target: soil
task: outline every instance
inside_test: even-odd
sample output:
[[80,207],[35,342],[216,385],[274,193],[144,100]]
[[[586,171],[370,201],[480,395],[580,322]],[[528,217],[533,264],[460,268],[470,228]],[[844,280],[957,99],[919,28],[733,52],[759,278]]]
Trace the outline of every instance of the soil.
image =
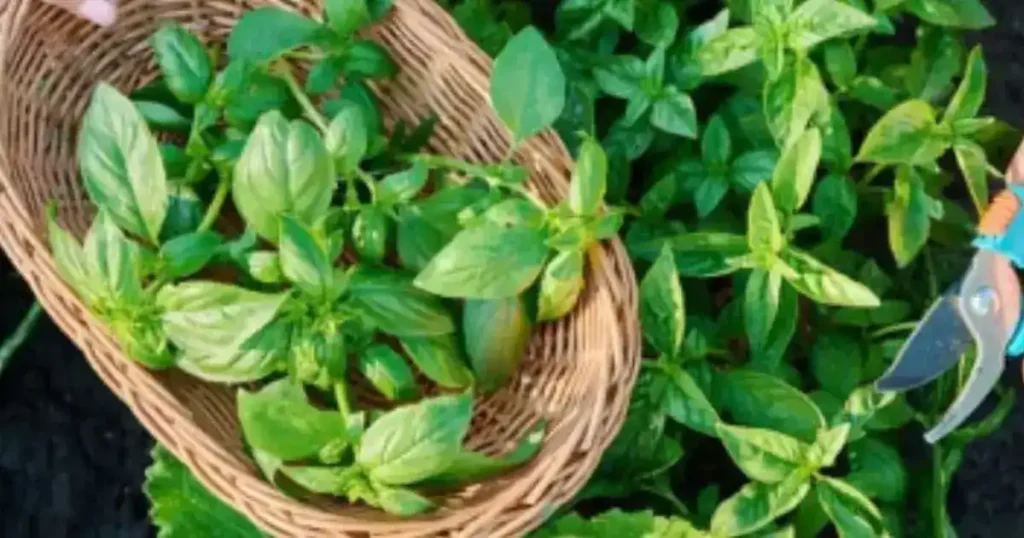
[[[147,517],[148,503],[141,488],[153,440],[89,368],[78,349],[45,317],[0,379],[0,536],[11,538],[129,538],[154,536]],[[971,445],[954,480],[948,507],[961,538],[1015,535],[1024,525],[1024,458],[1017,460],[1014,448],[1024,447],[1024,392],[1018,363],[1009,366],[1006,381],[1019,390],[1017,406],[1000,431]],[[983,44],[990,72],[987,111],[1019,128],[1024,127],[1024,19],[1018,0],[990,0],[986,2],[999,24],[971,38]],[[31,303],[31,294],[0,254],[0,336],[11,332]]]

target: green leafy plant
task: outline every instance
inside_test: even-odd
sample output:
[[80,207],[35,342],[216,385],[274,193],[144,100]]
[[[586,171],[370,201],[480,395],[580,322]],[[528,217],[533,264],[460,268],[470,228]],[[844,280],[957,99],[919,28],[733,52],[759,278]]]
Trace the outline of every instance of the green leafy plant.
[[[289,492],[327,494],[374,506],[399,516],[414,516],[434,507],[433,497],[467,482],[485,479],[530,461],[540,449],[546,424],[538,422],[511,451],[496,456],[465,449],[476,394],[493,392],[506,385],[518,369],[535,323],[557,320],[572,310],[584,288],[587,253],[599,242],[617,235],[624,212],[604,207],[608,169],[605,151],[595,139],[585,137],[566,201],[550,205],[527,188],[528,172],[512,160],[517,145],[551,126],[564,109],[565,80],[554,51],[537,29],[529,25],[507,40],[494,65],[491,101],[513,140],[505,161],[479,164],[424,152],[434,121],[385,133],[380,110],[367,81],[394,76],[398,68],[382,46],[359,37],[358,30],[385,15],[389,2],[331,0],[318,20],[272,6],[244,13],[222,49],[207,46],[178,24],[165,25],[149,39],[162,76],[128,96],[103,82],[97,85],[83,123],[79,149],[82,180],[99,213],[82,242],[59,224],[55,209],[48,213],[51,245],[60,273],[119,340],[129,356],[154,369],[177,368],[208,382],[248,385],[237,392],[239,419],[248,449],[268,479]],[[360,409],[351,394],[353,378],[362,377],[389,403]],[[165,528],[186,526],[168,506],[175,502],[157,488],[154,503]],[[295,76],[294,61],[312,66],[304,82]],[[415,371],[434,384],[424,398]],[[167,474],[165,458],[159,454],[155,475]]]

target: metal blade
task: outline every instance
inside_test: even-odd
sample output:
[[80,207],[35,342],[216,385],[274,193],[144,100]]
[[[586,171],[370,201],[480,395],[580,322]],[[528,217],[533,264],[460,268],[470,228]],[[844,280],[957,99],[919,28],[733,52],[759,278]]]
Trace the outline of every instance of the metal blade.
[[977,356],[972,372],[962,392],[943,418],[934,428],[926,433],[925,438],[929,443],[937,442],[961,425],[984,400],[998,382],[1005,367],[1006,349],[1020,319],[1021,307],[1021,297],[1020,284],[1008,259],[994,252],[982,250],[975,256],[972,267],[964,281],[959,304],[963,319],[978,345]]
[[974,343],[973,337],[963,320],[958,306],[961,286],[957,282],[947,290],[932,306],[903,345],[896,359],[889,369],[875,384],[877,391],[888,392],[906,391],[924,385],[938,377],[957,364],[965,350]]

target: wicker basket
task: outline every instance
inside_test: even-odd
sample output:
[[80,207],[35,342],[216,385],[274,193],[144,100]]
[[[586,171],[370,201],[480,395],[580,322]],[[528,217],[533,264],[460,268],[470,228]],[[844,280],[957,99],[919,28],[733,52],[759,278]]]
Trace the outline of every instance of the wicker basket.
[[[164,20],[175,19],[209,39],[224,39],[241,12],[263,2],[219,0],[130,0],[121,2],[120,21],[110,29],[100,30],[38,0],[3,0],[0,4],[0,243],[58,325],[77,343],[101,378],[129,407],[150,432],[193,470],[203,484],[275,536],[445,536],[488,537],[526,534],[581,488],[621,425],[640,361],[635,279],[621,243],[609,242],[591,253],[587,290],[576,310],[561,322],[538,328],[519,374],[510,386],[478,404],[468,445],[494,454],[505,450],[541,417],[550,420],[543,450],[530,464],[508,475],[469,487],[440,501],[440,509],[418,519],[400,520],[370,509],[327,500],[304,504],[283,495],[261,478],[243,450],[231,388],[203,383],[178,372],[154,374],[130,360],[59,277],[45,241],[43,207],[55,199],[65,225],[82,235],[93,213],[77,174],[75,148],[79,122],[95,82],[105,79],[126,92],[151,80],[157,74],[146,39]],[[398,78],[377,88],[388,126],[401,118],[410,122],[434,112],[440,119],[429,150],[479,162],[499,162],[506,152],[509,138],[488,106],[489,60],[433,0],[398,0],[388,17],[368,33],[388,49],[402,68]],[[558,137],[548,132],[523,145],[515,159],[531,171],[531,189],[549,202],[565,197],[572,163]],[[307,13],[316,13],[318,1],[277,2]]]

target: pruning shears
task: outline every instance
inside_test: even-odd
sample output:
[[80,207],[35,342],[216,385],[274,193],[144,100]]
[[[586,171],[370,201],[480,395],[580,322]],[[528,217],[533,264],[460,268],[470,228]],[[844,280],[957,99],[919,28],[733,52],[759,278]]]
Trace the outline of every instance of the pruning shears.
[[976,360],[964,389],[940,421],[924,435],[927,442],[935,444],[962,424],[996,386],[1005,368],[1007,360],[1024,355],[1024,323],[1021,318],[1022,300],[1021,285],[1014,270],[1024,267],[1024,182],[1011,180],[1008,173],[1008,186],[997,195],[981,219],[973,245],[977,250],[965,275],[938,298],[904,344],[891,367],[876,383],[876,389],[882,392],[902,392],[927,384],[955,366],[969,346],[976,345]]

